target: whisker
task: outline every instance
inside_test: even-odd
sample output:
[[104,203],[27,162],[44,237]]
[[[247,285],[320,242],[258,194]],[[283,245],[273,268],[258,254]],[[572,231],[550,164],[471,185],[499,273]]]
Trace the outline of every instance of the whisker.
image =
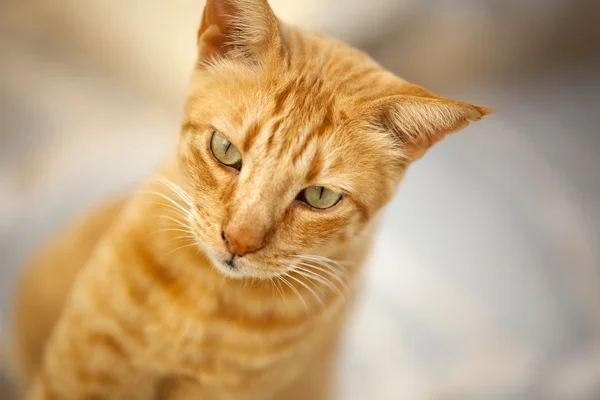
[[[328,284],[323,282],[322,277],[315,273],[310,272],[304,268],[297,266],[295,266],[290,269],[290,273],[295,273],[305,278],[307,278],[305,283],[310,284],[314,287],[314,289],[318,291],[321,296],[324,294],[325,290],[321,285],[325,285],[329,288]],[[330,284],[332,283],[327,282]]]
[[158,217],[162,218],[160,219],[165,219],[175,223],[178,226],[192,230],[193,230],[193,227],[187,224],[183,221],[179,220],[168,215],[162,215]]
[[271,284],[272,292],[273,295],[274,293],[274,282],[271,276],[268,277],[268,278]]
[[178,208],[175,207],[170,204],[162,202],[149,202],[147,203],[152,204],[159,205],[165,207],[176,214],[172,215],[187,217],[188,218],[193,218],[193,214],[189,212],[183,212]]
[[184,215],[187,215],[191,217],[193,216],[189,210],[185,209],[182,205],[178,203],[174,200],[167,196],[159,192],[155,191],[148,191],[148,193],[156,195],[162,198],[170,203],[178,209],[183,212]]
[[177,201],[163,193],[147,190],[145,191],[148,193],[153,194],[167,201],[170,204],[165,204],[160,202],[156,203],[167,207],[169,210],[174,212],[176,217],[184,217],[186,221],[198,226],[192,228],[187,224],[182,224],[191,229],[198,229],[202,230],[199,223],[198,218],[205,215],[205,212],[197,207],[194,200],[183,188],[161,174],[158,174],[158,182],[167,189],[186,205],[188,209],[184,207]]
[[286,274],[286,276],[293,280],[297,282],[309,291],[322,306],[323,304],[323,302],[320,296],[318,296],[316,292],[306,284],[299,279],[289,274]]
[[345,299],[345,294],[335,285],[330,281],[319,275],[311,271],[304,269],[298,268],[293,271],[307,278],[311,278],[320,283],[324,285],[332,291],[339,295]]
[[191,236],[183,235],[182,235],[174,238],[172,238],[169,240],[169,244],[186,242],[187,241],[192,241],[196,242],[196,238]]
[[195,240],[194,243],[192,243],[178,247],[177,248],[170,251],[166,256],[168,256],[172,254],[177,251],[181,250],[185,248],[195,246],[196,244]]
[[309,308],[308,308],[307,304],[304,299],[300,293],[292,284],[287,281],[284,276],[279,276],[279,277],[284,284],[285,284],[296,294],[303,304],[307,312],[308,312]]
[[353,263],[336,260],[322,256],[312,255],[297,255],[296,257],[304,258],[304,259],[316,261],[320,261],[323,263],[332,264],[339,267],[346,266],[351,266],[352,264]]
[[337,267],[338,265],[336,261],[324,257],[313,255],[294,255],[292,256],[297,257],[306,261],[311,261],[319,263],[319,264],[324,266],[328,266],[328,267],[332,265]]
[[301,262],[300,261],[299,265],[306,267],[312,268],[316,270],[320,271],[330,276],[338,282],[345,287],[347,286],[347,281],[343,280],[337,272],[337,270],[333,269],[328,269],[324,268],[321,266],[317,266]]
[[277,277],[276,276],[274,280],[274,277],[270,276],[269,278],[273,287],[277,289],[278,293],[279,293],[283,300],[285,300],[283,293],[280,288],[276,283],[277,283],[276,280]]
[[187,233],[191,235],[195,233],[194,232],[190,230],[185,229],[173,228],[163,228],[165,229],[160,229],[155,231],[148,234],[148,237],[153,236],[160,233],[169,232],[180,232]]
[[318,291],[320,295],[320,297],[324,295],[327,289],[335,290],[330,287],[328,283],[326,283],[320,279],[321,278],[314,275],[307,274],[305,270],[298,268],[293,268],[291,271],[304,278],[306,278],[306,283],[313,285],[314,289]]
[[[186,235],[181,235],[176,237],[168,239],[166,242],[170,247],[175,246],[182,244],[191,245],[197,245],[197,239],[194,237]],[[171,252],[167,253],[168,256],[179,249],[172,249]]]
[[274,276],[275,283],[278,289],[281,294],[283,300],[287,305],[287,298],[284,294],[280,284],[280,275],[275,275],[277,276]]
[[170,189],[189,205],[193,205],[193,200],[185,190],[163,175],[159,174],[159,182],[163,184],[165,186]]
[[338,294],[345,297],[348,290],[348,286],[341,281],[334,282],[327,277],[322,275],[317,272],[304,268],[299,267],[298,270],[303,272],[313,277],[314,279],[323,284]]
[[326,272],[328,275],[333,276],[333,275],[338,276],[342,270],[339,266],[334,265],[325,263],[321,261],[311,260],[306,260],[305,262],[301,261],[297,264],[306,266],[311,267],[320,271]]

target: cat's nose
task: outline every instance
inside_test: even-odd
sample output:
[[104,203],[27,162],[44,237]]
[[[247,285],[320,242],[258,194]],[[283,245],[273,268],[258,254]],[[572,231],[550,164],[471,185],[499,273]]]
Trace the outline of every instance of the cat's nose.
[[223,228],[221,235],[229,251],[235,256],[241,257],[249,253],[257,251],[264,247],[265,241],[265,235],[253,226],[237,225]]

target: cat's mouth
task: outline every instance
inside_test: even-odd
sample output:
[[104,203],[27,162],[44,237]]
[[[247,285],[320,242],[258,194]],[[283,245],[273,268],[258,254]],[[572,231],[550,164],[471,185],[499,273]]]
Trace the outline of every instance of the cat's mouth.
[[227,257],[209,256],[209,258],[215,268],[226,276],[229,277],[238,279],[251,277],[252,278],[262,278],[265,274],[260,272],[246,261],[242,258],[233,256]]
[[220,272],[229,277],[238,278],[243,277],[243,272],[241,271],[239,266],[233,258],[228,258],[214,257],[209,255],[209,258],[214,267]]
[[232,256],[231,259],[226,260],[224,263],[228,266],[233,270],[237,270],[238,268],[238,267],[235,260],[235,256]]
[[[239,279],[250,278],[261,280],[265,280],[272,279],[286,272],[288,268],[279,268],[274,264],[270,262],[266,265],[260,262],[257,265],[256,260],[251,260],[246,257],[233,256],[229,254],[214,252],[205,252],[213,267],[225,276],[229,278]],[[287,264],[282,262],[282,266]]]

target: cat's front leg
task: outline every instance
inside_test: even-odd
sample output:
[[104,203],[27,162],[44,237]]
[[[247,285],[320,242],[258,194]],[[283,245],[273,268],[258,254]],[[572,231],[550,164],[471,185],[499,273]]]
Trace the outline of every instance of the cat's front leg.
[[79,310],[67,309],[58,324],[47,347],[39,374],[26,395],[26,400],[58,400],[107,399],[122,400],[151,399],[152,387],[149,377],[143,376],[139,368],[134,367],[127,346],[114,327],[114,322],[108,317],[92,313],[81,314]]
[[121,277],[111,266],[118,266],[113,247],[106,246],[98,251],[78,276],[49,340],[46,344],[42,362],[34,382],[29,389],[26,400],[50,399],[55,400],[111,399],[144,400],[153,398],[153,379],[142,361],[145,341],[142,316],[133,312],[127,305],[124,287]]

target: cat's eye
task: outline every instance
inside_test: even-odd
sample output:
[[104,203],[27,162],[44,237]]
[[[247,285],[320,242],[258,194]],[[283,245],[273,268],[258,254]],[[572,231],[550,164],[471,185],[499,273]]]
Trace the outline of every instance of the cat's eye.
[[318,209],[327,209],[332,207],[336,205],[341,199],[342,195],[336,192],[321,186],[315,186],[304,189],[300,196],[302,200],[312,207]]
[[215,158],[221,163],[227,166],[240,170],[242,165],[242,156],[238,149],[226,138],[218,132],[214,130],[210,144],[211,150]]

